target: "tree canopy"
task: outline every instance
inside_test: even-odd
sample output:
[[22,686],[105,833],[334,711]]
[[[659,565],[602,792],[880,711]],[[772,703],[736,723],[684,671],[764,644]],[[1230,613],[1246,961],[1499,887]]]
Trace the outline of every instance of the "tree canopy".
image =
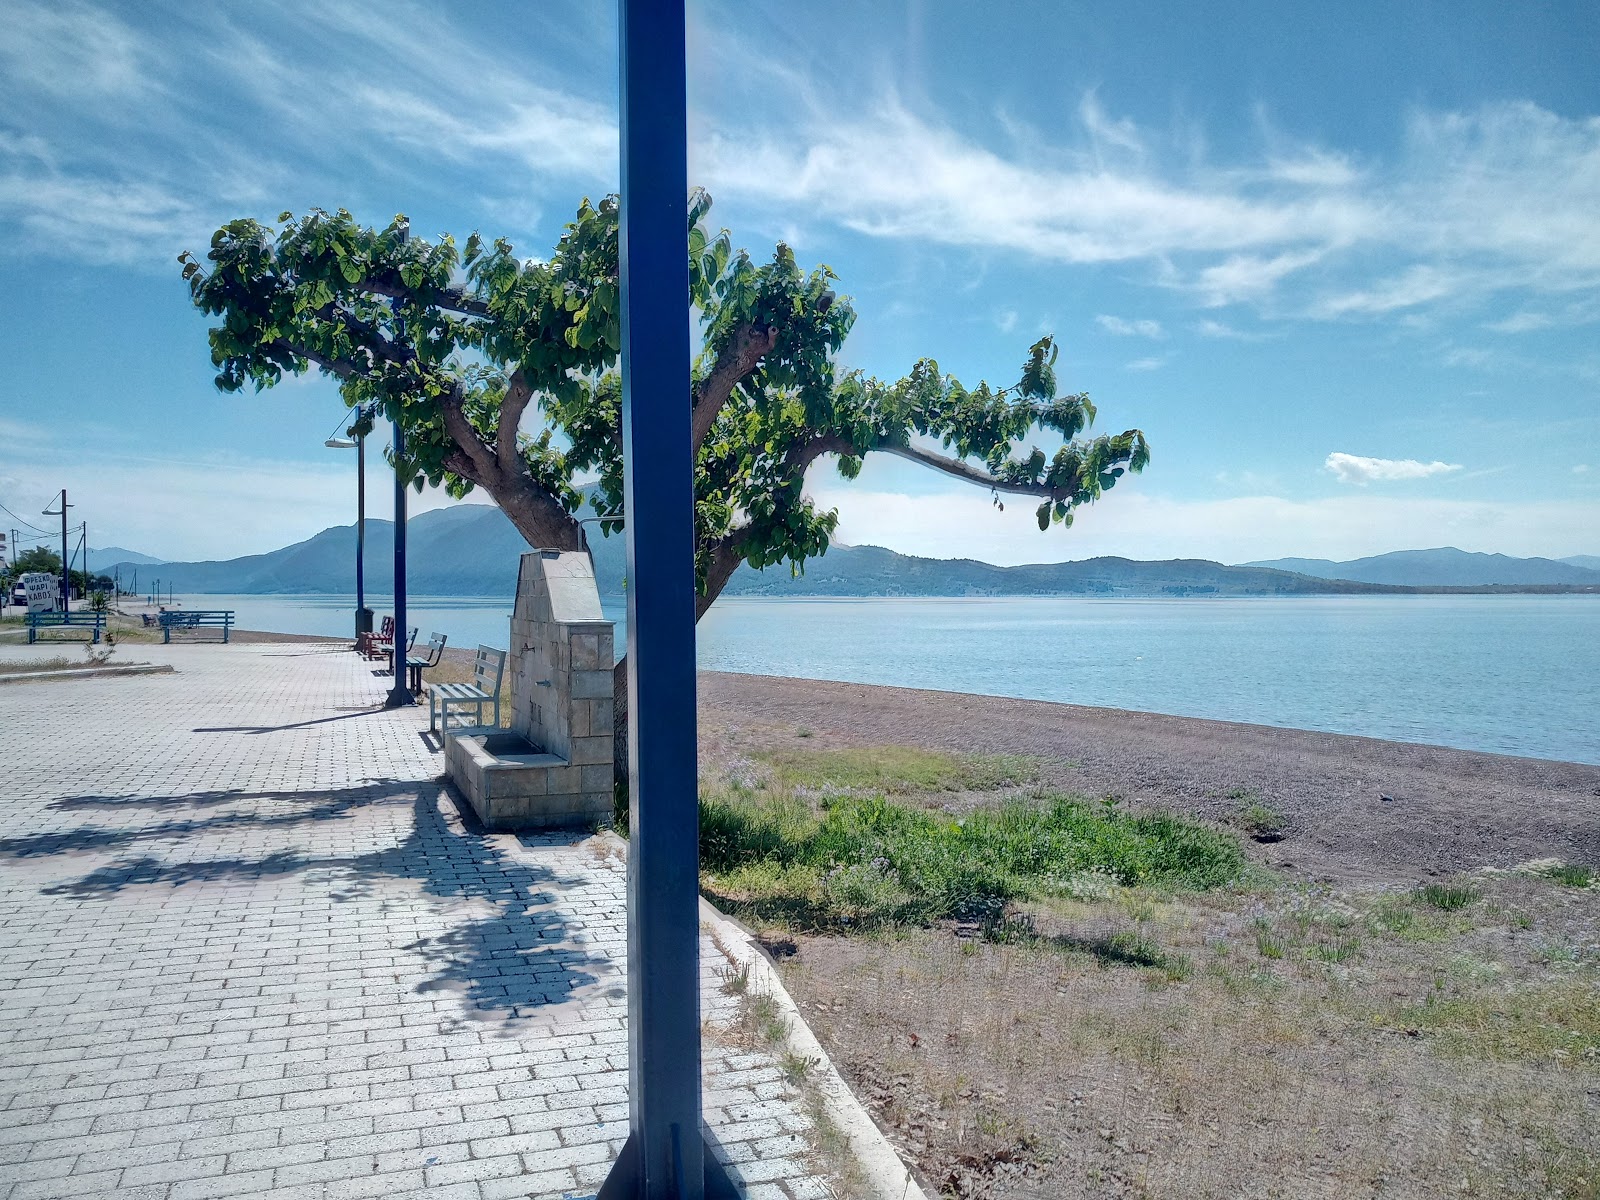
[[[209,334],[220,389],[265,388],[315,367],[339,379],[346,404],[400,422],[406,437],[398,469],[420,487],[424,479],[458,497],[482,486],[534,547],[574,549],[584,545],[579,479],[598,479],[597,505],[606,515],[622,513],[622,464],[617,199],[582,203],[548,259],[521,259],[505,239],[412,238],[404,216],[381,228],[362,225],[346,210],[281,214],[276,228],[243,218],[216,231],[204,264],[188,251],[179,256],[196,307],[221,321]],[[927,357],[894,382],[836,368],[835,358],[856,316],[826,265],[803,272],[787,244],[761,264],[706,223],[711,198],[696,189],[686,209],[691,305],[703,334],[689,389],[696,468],[696,565],[702,615],[742,561],[761,569],[784,561],[796,568],[827,550],[838,513],[818,509],[803,490],[807,468],[827,455],[852,479],[868,453],[892,453],[994,493],[1035,498],[1039,526],[1070,525],[1075,511],[1148,462],[1149,448],[1139,429],[1086,439],[1096,409],[1084,393],[1056,395],[1057,345],[1047,336],[1029,347],[1015,384],[967,387]],[[1041,434],[1056,444],[1051,451],[1023,444]],[[607,535],[621,529],[621,519],[601,525]]]

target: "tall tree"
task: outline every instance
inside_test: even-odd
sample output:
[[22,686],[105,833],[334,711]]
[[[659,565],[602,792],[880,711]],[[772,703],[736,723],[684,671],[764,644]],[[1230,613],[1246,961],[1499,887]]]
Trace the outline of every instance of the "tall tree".
[[[315,367],[339,379],[346,402],[400,421],[406,435],[401,474],[463,496],[476,486],[488,492],[533,547],[577,550],[585,544],[576,478],[598,478],[598,505],[608,517],[622,510],[617,201],[609,197],[583,202],[548,260],[520,260],[506,240],[413,239],[403,216],[381,229],[361,225],[346,211],[280,215],[277,229],[243,218],[216,231],[204,264],[187,251],[179,258],[196,307],[221,320],[209,334],[219,389],[265,388]],[[1057,348],[1049,336],[1030,346],[1015,384],[967,387],[926,358],[895,382],[836,369],[834,359],[856,316],[825,265],[803,273],[784,243],[761,265],[706,224],[711,198],[696,189],[686,211],[690,296],[703,336],[689,389],[696,468],[696,561],[699,614],[704,615],[740,564],[800,566],[826,551],[838,513],[819,510],[803,491],[807,468],[830,455],[845,478],[855,478],[867,453],[891,453],[986,490],[1036,499],[1038,526],[1071,525],[1073,512],[1149,461],[1141,431],[1083,439],[1096,411],[1085,393],[1056,395]],[[1057,443],[1051,451],[1021,444],[1041,432]],[[618,665],[619,730],[626,678]],[[606,536],[621,530],[615,519],[600,525]]]

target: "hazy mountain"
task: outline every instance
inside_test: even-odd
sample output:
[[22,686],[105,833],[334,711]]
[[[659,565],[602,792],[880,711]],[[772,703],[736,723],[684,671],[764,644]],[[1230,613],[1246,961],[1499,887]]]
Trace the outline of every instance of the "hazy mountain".
[[759,572],[743,567],[735,574],[724,594],[785,596],[814,595],[862,596],[867,595],[947,596],[979,595],[1222,596],[1362,593],[1389,591],[1378,586],[1313,578],[1276,570],[1227,566],[1204,560],[1135,561],[1111,556],[1080,561],[1003,567],[970,559],[942,560],[905,556],[883,548],[836,546],[823,558],[806,564],[805,574],[795,577],[782,565]]
[[[760,572],[741,566],[726,589],[727,595],[828,596],[1096,595],[1101,596],[1225,596],[1376,593],[1400,590],[1414,580],[1348,580],[1325,572],[1354,565],[1310,560],[1280,560],[1302,566],[1286,571],[1278,563],[1229,566],[1202,560],[1144,562],[1108,557],[1072,562],[1003,567],[968,559],[944,560],[910,557],[882,548],[837,545],[796,577],[782,564]],[[431,511],[412,518],[408,525],[408,584],[416,594],[509,596],[514,591],[519,556],[528,546],[497,506],[474,504]],[[351,593],[354,588],[355,527],[332,527],[306,540],[269,553],[222,561],[149,564],[138,567],[140,588],[200,593]],[[387,521],[367,521],[366,587],[374,597],[392,590],[392,524]],[[590,535],[598,582],[604,595],[622,595],[626,570],[624,537]],[[1544,563],[1568,574],[1560,579],[1511,579],[1526,584],[1600,584],[1600,572],[1543,560],[1515,560],[1448,550],[1412,553],[1412,557],[1442,555],[1507,563]],[[1477,570],[1467,579],[1439,579],[1421,586],[1507,582],[1507,578],[1483,580]],[[123,566],[124,580],[134,568]]]
[[[514,591],[519,556],[528,546],[497,506],[462,505],[423,513],[408,521],[407,560],[409,589],[420,594],[509,595]],[[329,528],[304,541],[268,553],[227,560],[163,564],[139,569],[140,588],[157,586],[177,592],[234,593],[348,593],[354,591],[356,530],[354,524]],[[365,580],[368,592],[384,595],[393,589],[392,521],[371,519],[366,521]]]
[[[1578,559],[1514,558],[1505,555],[1467,552],[1451,547],[1424,550],[1402,551],[1342,562],[1322,559],[1288,558],[1253,562],[1242,565],[1295,572],[1320,578],[1412,587],[1577,584],[1600,585],[1600,570],[1586,566]],[[1581,556],[1600,567],[1600,559]]]
[[113,546],[100,549],[88,548],[87,555],[90,570],[96,573],[107,572],[114,567],[121,564],[128,564],[140,566],[161,564],[164,560],[120,547]]
[[1600,570],[1600,556],[1594,555],[1578,555],[1562,558],[1560,562],[1592,570]]

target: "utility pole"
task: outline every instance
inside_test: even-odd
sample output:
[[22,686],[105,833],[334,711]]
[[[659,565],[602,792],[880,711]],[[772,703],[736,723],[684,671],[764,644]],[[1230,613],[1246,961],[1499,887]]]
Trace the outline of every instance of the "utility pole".
[[[64,487],[60,493],[61,539],[61,588],[63,612],[70,611],[70,572],[69,574],[67,511],[70,506],[67,501],[67,491]],[[56,515],[52,510],[46,509],[41,515]]]

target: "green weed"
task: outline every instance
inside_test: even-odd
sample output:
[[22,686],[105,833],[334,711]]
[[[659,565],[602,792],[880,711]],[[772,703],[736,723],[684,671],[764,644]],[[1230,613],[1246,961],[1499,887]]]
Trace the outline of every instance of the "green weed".
[[1046,895],[1063,879],[1098,871],[1121,885],[1202,890],[1224,885],[1238,879],[1245,862],[1236,838],[1163,813],[1135,816],[1106,801],[1096,805],[1063,795],[1013,802],[957,818],[896,803],[880,795],[835,797],[819,809],[792,794],[727,790],[702,796],[700,827],[701,860],[709,891],[752,916],[818,927],[925,924],[946,918],[995,922],[1011,902]]
[[1423,903],[1442,911],[1458,911],[1468,906],[1477,900],[1481,894],[1475,887],[1465,884],[1428,884],[1417,890],[1416,894]]
[[1590,888],[1594,883],[1596,878],[1595,868],[1582,864],[1561,864],[1548,867],[1540,871],[1541,875],[1565,886],[1578,889]]

